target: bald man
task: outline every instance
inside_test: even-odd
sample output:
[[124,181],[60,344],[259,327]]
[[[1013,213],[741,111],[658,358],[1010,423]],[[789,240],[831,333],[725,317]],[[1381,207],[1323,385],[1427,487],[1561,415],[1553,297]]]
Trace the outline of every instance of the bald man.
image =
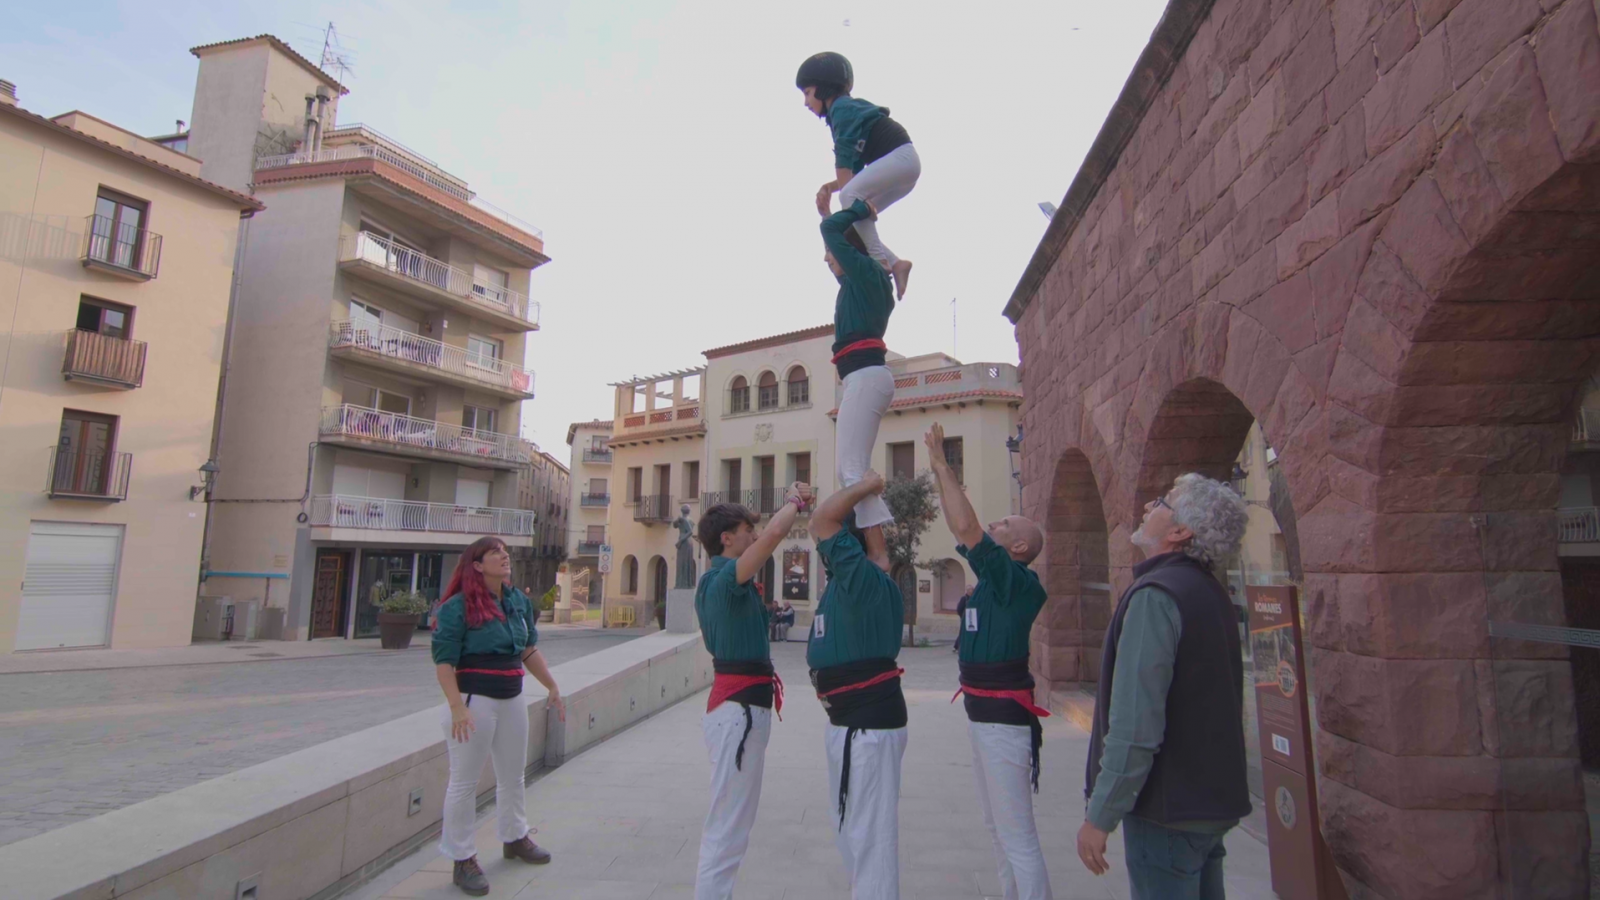
[[1049,900],[1052,895],[1032,808],[1032,792],[1037,792],[1042,734],[1039,718],[1050,714],[1035,704],[1029,664],[1029,633],[1047,597],[1037,576],[1028,566],[1042,550],[1043,534],[1035,522],[1020,516],[1007,516],[983,528],[944,452],[944,430],[936,422],[925,436],[947,526],[959,542],[958,550],[977,575],[977,585],[960,616],[960,695],[964,694],[979,802],[994,846],[1004,900]]

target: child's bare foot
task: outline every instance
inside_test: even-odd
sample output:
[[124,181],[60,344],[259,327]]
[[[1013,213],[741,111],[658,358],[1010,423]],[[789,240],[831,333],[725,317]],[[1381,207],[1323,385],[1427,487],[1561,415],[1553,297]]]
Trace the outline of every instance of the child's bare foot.
[[906,292],[910,274],[913,264],[908,260],[900,259],[890,267],[890,273],[896,285],[897,300],[903,299]]

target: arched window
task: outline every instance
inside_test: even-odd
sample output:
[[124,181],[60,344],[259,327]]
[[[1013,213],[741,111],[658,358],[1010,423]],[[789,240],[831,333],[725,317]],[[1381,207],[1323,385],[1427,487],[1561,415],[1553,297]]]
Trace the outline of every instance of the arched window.
[[638,589],[638,562],[636,558],[630,555],[625,558],[623,565],[623,580],[622,593],[629,595],[636,594]]
[[734,413],[747,412],[750,408],[750,399],[748,381],[742,376],[738,376],[733,379],[729,392],[728,411]]
[[793,406],[809,404],[809,379],[806,370],[801,366],[796,365],[790,369],[787,376],[787,405]]
[[776,375],[770,371],[765,371],[758,378],[758,408],[763,410],[776,408],[778,404],[779,393]]

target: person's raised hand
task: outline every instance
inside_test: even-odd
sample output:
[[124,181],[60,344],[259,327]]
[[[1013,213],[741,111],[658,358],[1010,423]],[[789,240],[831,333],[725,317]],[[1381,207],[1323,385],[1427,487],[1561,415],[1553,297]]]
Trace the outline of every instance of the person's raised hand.
[[831,214],[831,198],[833,191],[833,182],[827,182],[818,191],[815,198],[816,206],[820,216],[825,218]]
[[1108,871],[1110,867],[1105,858],[1108,834],[1100,830],[1088,821],[1085,821],[1078,832],[1077,839],[1077,848],[1080,859],[1093,874],[1101,875]]
[[929,451],[931,464],[936,468],[945,461],[943,445],[944,439],[944,431],[940,423],[934,422],[930,428],[925,434],[925,443]]
[[862,483],[868,485],[869,494],[874,495],[881,494],[884,490],[886,485],[883,476],[874,470],[869,469],[864,474],[862,478]]
[[875,220],[878,216],[878,210],[873,202],[864,198],[862,198],[870,212],[869,220]]

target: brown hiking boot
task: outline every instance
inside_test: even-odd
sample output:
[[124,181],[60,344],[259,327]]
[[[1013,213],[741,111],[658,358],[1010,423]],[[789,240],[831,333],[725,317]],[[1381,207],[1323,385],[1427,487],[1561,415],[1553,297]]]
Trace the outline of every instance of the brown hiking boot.
[[503,851],[504,859],[519,859],[527,863],[540,865],[549,863],[552,858],[551,854],[533,842],[529,836],[525,836],[517,841],[503,844]]
[[453,871],[453,883],[465,893],[475,896],[484,896],[490,892],[490,886],[475,856],[468,859],[454,862]]

